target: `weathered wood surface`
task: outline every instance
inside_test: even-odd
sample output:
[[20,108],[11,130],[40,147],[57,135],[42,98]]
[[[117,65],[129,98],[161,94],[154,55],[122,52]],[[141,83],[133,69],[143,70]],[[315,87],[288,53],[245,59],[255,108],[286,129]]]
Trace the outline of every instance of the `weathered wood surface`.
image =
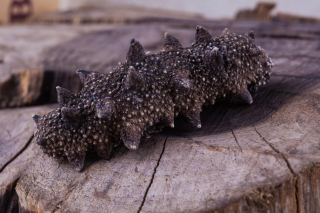
[[[269,83],[253,96],[254,101],[252,105],[240,105],[234,102],[220,102],[211,107],[204,108],[202,115],[202,129],[194,129],[184,122],[184,118],[176,118],[174,129],[168,129],[146,141],[135,151],[126,149],[121,145],[116,149],[112,158],[108,161],[92,158],[87,161],[83,172],[77,173],[66,163],[56,161],[43,155],[33,141],[27,145],[36,126],[28,125],[31,119],[21,117],[21,126],[29,126],[24,131],[29,133],[17,135],[19,131],[14,127],[3,131],[0,138],[15,135],[21,146],[5,151],[13,156],[5,158],[0,174],[0,203],[3,212],[20,210],[20,212],[245,212],[316,212],[320,207],[320,189],[318,183],[320,176],[319,142],[320,102],[320,36],[319,25],[297,25],[277,23],[243,22],[230,22],[228,27],[237,32],[242,32],[252,28],[257,31],[256,42],[266,50],[275,63],[274,72]],[[60,49],[64,57],[60,60],[65,64],[76,64],[86,60],[89,68],[100,67],[98,62],[90,63],[90,57],[77,51],[82,48],[75,45],[76,41],[89,46],[95,35],[103,40],[103,30],[78,37],[50,50],[52,54]],[[184,46],[189,45],[194,33],[193,23],[185,23],[182,29],[149,27],[151,36],[162,30],[168,31],[181,40]],[[213,35],[217,34],[223,27],[220,23],[208,27]],[[15,125],[12,119],[0,119],[1,125]],[[45,59],[48,66],[59,60],[53,57]],[[39,108],[28,108],[28,113],[40,111]],[[74,50],[74,54],[65,54],[69,47]],[[144,46],[143,33],[137,37]],[[105,50],[93,45],[97,52]],[[146,50],[152,50],[152,43],[149,43]],[[154,39],[160,43],[162,34]],[[84,43],[87,35],[90,42]],[[82,59],[76,59],[77,52]],[[9,144],[1,144],[1,149]],[[59,67],[58,62],[55,69]]]

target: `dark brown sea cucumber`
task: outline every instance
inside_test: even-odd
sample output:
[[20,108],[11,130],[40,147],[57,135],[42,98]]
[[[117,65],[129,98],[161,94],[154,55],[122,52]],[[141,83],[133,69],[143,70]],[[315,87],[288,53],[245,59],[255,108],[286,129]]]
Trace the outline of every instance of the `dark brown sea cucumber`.
[[179,41],[167,32],[165,37],[163,50],[155,54],[146,54],[138,40],[132,39],[126,60],[107,74],[82,70],[76,70],[85,86],[80,93],[74,94],[63,88],[57,86],[59,108],[54,110],[43,116],[34,115],[33,118],[37,126],[35,134],[38,144],[44,153],[55,158],[67,158],[76,170],[80,171],[84,164],[85,155],[87,151],[96,151],[100,157],[108,159],[113,147],[122,142],[130,149],[137,149],[142,137],[147,137],[149,133],[161,130],[165,126],[174,127],[174,117],[179,114],[187,117],[194,126],[201,128],[200,114],[203,103],[214,104],[216,99],[220,99],[228,96],[234,96],[246,103],[252,103],[251,91],[257,90],[258,86],[268,82],[273,64],[271,60],[262,48],[254,44],[254,32],[243,35],[231,33],[226,28],[220,36],[213,38],[205,28],[198,25],[196,29],[195,42],[189,47],[183,48]]

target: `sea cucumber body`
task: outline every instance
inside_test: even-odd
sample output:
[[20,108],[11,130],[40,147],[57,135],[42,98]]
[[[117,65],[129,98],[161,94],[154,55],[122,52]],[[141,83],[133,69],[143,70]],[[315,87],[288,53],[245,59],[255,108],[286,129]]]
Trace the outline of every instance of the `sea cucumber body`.
[[201,128],[200,112],[203,103],[214,104],[215,100],[226,97],[235,96],[242,101],[250,104],[252,100],[249,90],[256,90],[258,86],[267,82],[271,73],[272,62],[264,50],[254,44],[254,36],[252,32],[243,36],[231,33],[226,28],[220,36],[213,38],[204,27],[197,26],[196,38],[194,43],[189,47],[183,48],[177,39],[166,32],[163,50],[155,54],[145,54],[141,44],[132,38],[126,62],[121,63],[108,74],[81,70],[77,72],[85,86],[79,94],[73,94],[65,89],[57,87],[60,108],[56,109],[41,117],[36,115],[33,117],[37,125],[36,135],[38,144],[45,154],[57,158],[67,158],[77,171],[82,169],[87,151],[96,151],[100,157],[109,158],[113,147],[121,141],[130,149],[137,149],[142,137],[147,137],[149,133],[161,130],[165,126],[174,127],[174,117],[179,114],[187,117],[194,126]]

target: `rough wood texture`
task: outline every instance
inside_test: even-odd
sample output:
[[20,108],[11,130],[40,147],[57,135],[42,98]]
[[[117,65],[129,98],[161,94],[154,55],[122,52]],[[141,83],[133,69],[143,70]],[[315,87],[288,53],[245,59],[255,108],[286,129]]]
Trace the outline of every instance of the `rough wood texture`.
[[[0,203],[5,212],[10,210],[24,212],[203,212],[317,212],[320,207],[320,188],[318,184],[320,177],[319,141],[320,105],[320,88],[319,25],[294,25],[281,23],[231,22],[229,27],[234,31],[241,33],[249,28],[256,29],[258,45],[263,46],[275,62],[274,72],[269,83],[253,96],[253,105],[240,105],[235,102],[220,102],[211,107],[204,108],[202,114],[202,129],[195,129],[187,125],[182,118],[176,118],[175,129],[167,129],[163,132],[142,143],[137,151],[129,151],[120,145],[116,150],[110,161],[97,159],[92,156],[86,164],[83,173],[76,173],[69,164],[53,160],[41,154],[33,141],[21,152],[7,150],[7,153],[13,153],[14,159],[8,157],[2,160],[6,166],[0,172]],[[194,27],[191,23],[179,23],[184,29],[166,29],[187,45]],[[31,135],[17,135],[17,141],[21,141],[22,146],[28,143]],[[213,33],[223,27],[217,24],[208,27]],[[18,130],[8,129],[8,134],[17,134]],[[31,121],[21,119],[21,126]],[[63,61],[73,60],[66,54]],[[35,131],[35,126],[30,126],[29,132]],[[89,33],[91,39],[98,34]],[[0,119],[1,125],[8,120]],[[74,39],[84,40],[85,36]],[[87,66],[100,66],[92,63]],[[36,111],[40,109],[27,109]],[[2,132],[3,137],[8,137]]]

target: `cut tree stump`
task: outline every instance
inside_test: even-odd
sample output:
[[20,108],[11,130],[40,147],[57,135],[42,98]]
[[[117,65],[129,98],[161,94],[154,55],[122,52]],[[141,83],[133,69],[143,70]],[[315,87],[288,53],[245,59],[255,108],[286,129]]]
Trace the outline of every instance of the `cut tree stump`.
[[[232,101],[221,101],[210,107],[203,107],[201,129],[194,129],[180,117],[175,118],[175,129],[166,128],[163,132],[154,135],[148,140],[142,142],[138,150],[128,150],[122,145],[116,148],[111,160],[101,160],[92,156],[88,158],[82,172],[75,172],[67,162],[60,162],[42,154],[32,137],[36,125],[32,123],[31,114],[50,110],[54,106],[44,106],[25,108],[0,110],[0,131],[0,164],[0,205],[2,212],[197,212],[317,212],[320,208],[320,133],[319,129],[320,115],[320,25],[305,24],[245,22],[230,22],[225,24],[233,31],[242,33],[250,28],[256,29],[256,43],[264,48],[275,63],[269,84],[262,87],[253,96],[253,105],[242,105]],[[58,53],[58,47],[62,50],[64,65],[73,60],[75,64],[83,62],[76,59],[76,51],[70,55],[66,54],[68,45],[77,50],[82,48],[75,46],[76,41],[84,41],[87,35],[92,40],[95,36],[103,40],[103,36],[96,31],[65,42],[65,48],[59,45],[50,49],[51,53]],[[194,23],[175,22],[176,26],[160,28],[176,36],[186,46],[194,33]],[[215,36],[222,26],[219,22],[210,27],[203,24]],[[53,66],[56,59],[48,57],[45,61],[47,66]],[[101,59],[87,66],[97,67],[105,61]],[[88,63],[92,57],[87,56]]]

